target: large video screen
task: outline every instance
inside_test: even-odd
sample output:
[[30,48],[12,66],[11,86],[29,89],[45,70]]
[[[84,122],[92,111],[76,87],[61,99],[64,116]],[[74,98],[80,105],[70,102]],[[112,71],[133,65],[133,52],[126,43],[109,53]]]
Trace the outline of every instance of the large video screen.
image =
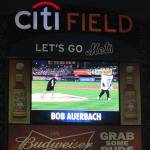
[[61,124],[70,123],[79,123],[102,124],[120,124],[119,99],[119,71],[118,64],[112,63],[99,62],[89,61],[68,61],[38,60],[32,60],[32,90],[31,113],[31,122],[34,123],[63,123]]

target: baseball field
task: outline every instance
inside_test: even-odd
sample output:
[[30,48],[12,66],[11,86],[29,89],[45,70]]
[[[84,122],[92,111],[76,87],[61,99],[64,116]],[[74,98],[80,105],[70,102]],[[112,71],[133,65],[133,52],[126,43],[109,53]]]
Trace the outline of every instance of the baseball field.
[[96,97],[99,95],[100,91],[100,83],[98,82],[70,82],[58,81],[55,86],[54,95],[52,96],[51,92],[47,92],[42,99],[42,97],[41,97],[46,88],[47,84],[47,81],[32,81],[32,110],[86,110],[93,111],[91,110],[102,111],[119,111],[119,100],[118,83],[113,81],[112,85],[112,89],[110,90],[111,100],[109,101],[107,100],[106,95],[106,94],[103,95],[100,100]]

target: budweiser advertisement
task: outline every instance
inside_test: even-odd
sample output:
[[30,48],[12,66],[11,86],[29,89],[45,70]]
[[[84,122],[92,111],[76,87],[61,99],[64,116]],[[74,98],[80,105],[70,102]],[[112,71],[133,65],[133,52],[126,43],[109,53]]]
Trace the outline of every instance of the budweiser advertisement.
[[115,127],[109,126],[75,126],[58,126],[38,125],[10,125],[9,128],[9,150],[141,150],[141,128],[140,128],[136,126],[113,126]]

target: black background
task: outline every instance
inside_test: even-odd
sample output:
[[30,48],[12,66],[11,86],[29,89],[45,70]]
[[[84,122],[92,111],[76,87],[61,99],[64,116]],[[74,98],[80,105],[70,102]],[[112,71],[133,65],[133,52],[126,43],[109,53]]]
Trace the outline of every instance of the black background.
[[[142,131],[142,136],[143,150],[149,150],[150,148],[150,89],[150,64],[149,60],[150,56],[150,12],[148,0],[123,0],[125,1],[119,0],[62,0],[57,0],[57,4],[66,10],[72,7],[84,10],[85,8],[89,8],[92,10],[97,10],[97,9],[115,12],[116,13],[124,13],[129,15],[133,17],[135,22],[136,30],[132,35],[120,38],[125,44],[130,45],[134,48],[135,55],[130,56],[131,49],[127,50],[125,57],[120,58],[119,55],[114,59],[118,62],[138,62],[141,67],[141,91],[142,125],[141,123]],[[11,46],[8,40],[10,37],[12,38],[16,36],[9,33],[11,26],[8,22],[12,19],[11,17],[13,13],[20,9],[30,9],[32,4],[38,2],[37,0],[31,0],[27,2],[26,0],[14,0],[12,1],[7,1],[1,2],[0,7],[0,149],[3,150],[7,149],[7,129],[8,121],[7,123],[8,111],[7,109],[8,105],[8,73],[9,75],[8,67],[9,53]],[[16,56],[19,57],[17,53],[16,52]],[[113,35],[112,38],[116,38]],[[134,43],[134,46],[131,44]]]

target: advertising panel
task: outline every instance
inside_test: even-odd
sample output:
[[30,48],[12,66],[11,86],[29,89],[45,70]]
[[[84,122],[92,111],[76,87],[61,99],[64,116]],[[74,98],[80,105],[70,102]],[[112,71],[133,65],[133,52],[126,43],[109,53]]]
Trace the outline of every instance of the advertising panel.
[[115,126],[117,127],[103,126],[100,127],[96,126],[82,126],[78,127],[72,126],[57,126],[35,125],[37,126],[32,125],[28,126],[24,125],[10,125],[9,128],[9,150],[141,150],[141,129],[137,127],[125,127]]
[[16,57],[22,56],[27,58],[28,57],[32,58],[32,56],[37,57],[54,58],[68,58],[68,57],[72,58],[89,59],[92,57],[99,59],[103,59],[122,58],[129,57],[127,51],[130,52],[130,57],[138,56],[138,50],[132,46],[137,44],[138,40],[135,38],[134,33],[137,33],[137,29],[135,25],[135,21],[132,17],[127,14],[113,12],[96,7],[92,10],[88,7],[84,7],[84,9],[80,6],[75,7],[72,3],[68,7],[67,2],[45,1],[33,1],[25,2],[21,2],[21,3],[17,1],[18,7],[14,6],[15,2],[12,3],[12,7],[11,16],[9,20],[10,25],[9,34],[9,40],[10,47],[8,55],[11,57]]
[[120,67],[120,83],[121,81],[120,89],[122,92],[120,93],[121,99],[121,124],[126,125],[140,125],[141,123],[141,104],[140,87],[140,68],[139,64],[135,64],[130,63],[126,64],[121,64]]
[[22,123],[27,124],[25,123],[30,123],[30,101],[31,97],[30,88],[31,80],[30,71],[31,73],[30,66],[30,62],[27,60],[11,60],[9,64],[9,123]]

